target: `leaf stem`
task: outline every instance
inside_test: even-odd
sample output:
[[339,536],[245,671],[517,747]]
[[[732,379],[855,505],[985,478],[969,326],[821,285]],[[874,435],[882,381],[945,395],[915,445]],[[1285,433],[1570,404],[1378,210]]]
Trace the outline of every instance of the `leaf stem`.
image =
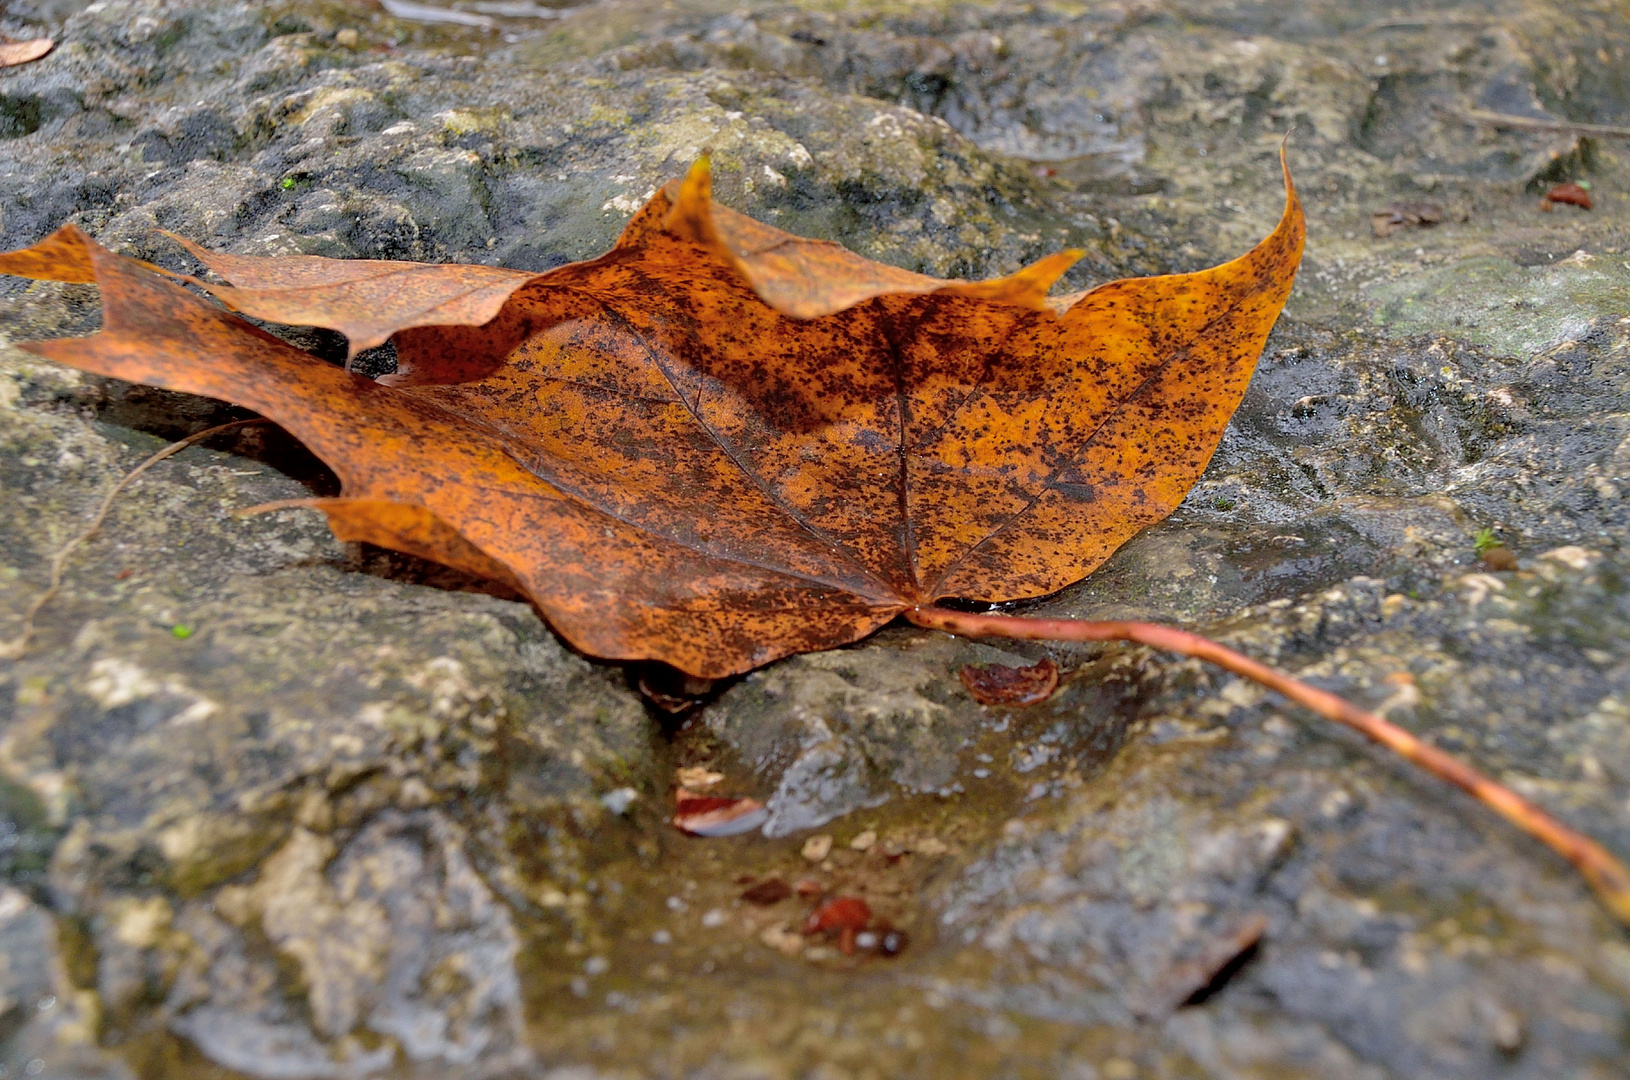
[[905,618],[916,625],[971,637],[997,636],[1017,639],[1071,641],[1130,641],[1205,660],[1267,687],[1333,721],[1352,728],[1423,769],[1465,791],[1565,858],[1579,871],[1618,921],[1630,927],[1630,870],[1602,845],[1556,820],[1537,805],[1381,717],[1362,710],[1335,695],[1302,682],[1199,635],[1157,624],[1129,621],[1093,621],[963,613],[933,606],[918,606],[903,613]]

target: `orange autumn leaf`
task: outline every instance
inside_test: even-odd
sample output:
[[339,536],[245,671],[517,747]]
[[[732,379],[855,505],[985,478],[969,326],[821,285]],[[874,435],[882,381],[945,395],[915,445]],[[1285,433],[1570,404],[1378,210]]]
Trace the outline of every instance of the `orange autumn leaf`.
[[1118,281],[1061,300],[1045,294],[1080,253],[1056,254],[1004,279],[951,282],[872,263],[834,244],[794,237],[711,203],[706,161],[653,197],[605,256],[538,274],[482,267],[192,253],[231,284],[207,287],[225,307],[261,319],[339,329],[357,349],[394,339],[398,372],[372,381],[306,354],[135,261],[107,252],[70,225],[32,248],[0,256],[0,272],[99,283],[104,299],[103,331],[85,338],[32,343],[27,349],[87,371],[242,404],[285,426],[339,474],[342,498],[313,501],[342,540],[364,540],[503,580],[530,597],[560,634],[587,653],[614,659],[659,659],[700,677],[730,676],[792,653],[830,648],[861,638],[909,609],[947,597],[999,601],[1048,594],[1088,574],[1131,535],[1172,512],[1209,462],[1288,294],[1301,254],[1305,224],[1288,175],[1280,225],[1248,254],[1205,272]]

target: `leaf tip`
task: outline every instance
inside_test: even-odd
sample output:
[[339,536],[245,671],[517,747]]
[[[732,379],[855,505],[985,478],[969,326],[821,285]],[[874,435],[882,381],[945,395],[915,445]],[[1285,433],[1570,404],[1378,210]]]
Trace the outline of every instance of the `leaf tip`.
[[96,278],[89,252],[96,243],[77,226],[69,223],[29,247],[0,253],[0,274],[81,284],[95,284]]
[[1279,149],[1279,153],[1285,189],[1287,196],[1287,203],[1299,206],[1299,201],[1290,169],[1288,163],[1288,142],[1295,129],[1294,124],[1284,135]]
[[674,212],[686,212],[689,217],[698,212],[710,217],[707,212],[712,198],[711,183],[711,159],[705,151],[691,166],[681,183],[678,197],[675,203]]
[[174,242],[207,266],[206,257],[209,253],[206,249],[182,236],[167,229],[159,228],[153,230],[158,234],[167,238]]
[[946,286],[938,291],[956,295],[967,296],[1041,310],[1048,310],[1047,293],[1071,266],[1086,254],[1084,249],[1067,249],[1044,257],[1014,273],[1004,277],[977,282],[957,282]]
[[716,250],[734,264],[734,257],[717,233],[712,214],[711,167],[710,157],[705,151],[694,162],[681,182],[672,206],[664,219],[664,228],[676,237]]

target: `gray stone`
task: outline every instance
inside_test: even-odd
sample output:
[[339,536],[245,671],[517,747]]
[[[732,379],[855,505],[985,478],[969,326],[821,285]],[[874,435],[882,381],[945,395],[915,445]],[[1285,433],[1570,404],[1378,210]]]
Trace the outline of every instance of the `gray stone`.
[[96,1047],[96,996],[77,989],[60,959],[56,928],[50,914],[11,886],[0,886],[0,1066],[10,1075],[64,1077],[73,1080],[125,1080],[133,1075],[120,1060]]

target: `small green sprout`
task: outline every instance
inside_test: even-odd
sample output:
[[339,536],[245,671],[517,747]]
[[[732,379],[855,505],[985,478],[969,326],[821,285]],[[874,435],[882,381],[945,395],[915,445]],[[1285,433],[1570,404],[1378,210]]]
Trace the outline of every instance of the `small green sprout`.
[[171,635],[178,640],[185,640],[191,637],[194,632],[194,628],[185,624],[175,624],[170,631]]
[[281,182],[281,186],[284,190],[288,190],[294,188],[296,184],[295,179],[291,177],[284,177]]
[[1502,541],[1497,538],[1491,528],[1486,527],[1478,530],[1473,537],[1475,551],[1480,556],[1493,548],[1503,546]]
[[1232,499],[1225,497],[1220,497],[1215,500],[1214,505],[1216,510],[1224,512],[1232,511],[1235,507],[1235,503]]

